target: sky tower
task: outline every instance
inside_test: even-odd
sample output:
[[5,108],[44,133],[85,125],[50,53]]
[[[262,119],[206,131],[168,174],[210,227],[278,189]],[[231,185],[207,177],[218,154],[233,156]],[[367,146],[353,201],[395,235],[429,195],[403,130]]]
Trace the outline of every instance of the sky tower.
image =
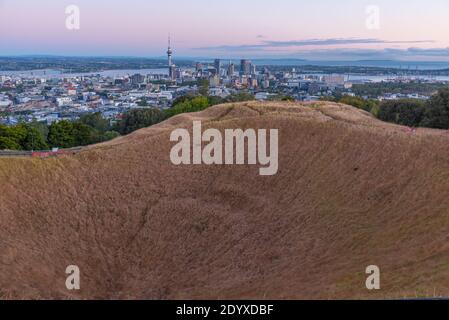
[[167,52],[168,60],[169,78],[173,80],[175,80],[176,72],[176,67],[173,63],[172,59],[173,51],[171,47],[171,38],[169,34],[168,41],[168,48]]
[[170,68],[172,65],[172,58],[173,50],[171,48],[171,39],[169,35],[168,40],[168,48],[167,52],[168,60],[168,67]]

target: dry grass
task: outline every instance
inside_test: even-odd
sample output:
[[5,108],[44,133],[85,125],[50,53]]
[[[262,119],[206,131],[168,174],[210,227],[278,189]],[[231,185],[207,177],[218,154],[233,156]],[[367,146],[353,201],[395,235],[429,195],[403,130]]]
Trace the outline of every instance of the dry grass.
[[[288,103],[243,103],[214,107],[197,114],[179,116],[156,126],[110,142],[90,147],[77,155],[46,159],[0,159],[0,296],[7,298],[71,299],[114,298],[180,299],[187,298],[229,299],[236,298],[274,299],[387,298],[449,296],[449,137],[445,131],[420,130],[414,135],[404,128],[379,122],[366,113],[347,106],[326,103],[307,105]],[[226,128],[278,128],[280,141],[279,172],[275,177],[260,177],[257,166],[173,166],[169,159],[169,134],[174,127],[190,127],[193,119],[203,120],[203,127]],[[372,293],[364,289],[366,265],[380,265],[382,290]],[[76,263],[81,269],[81,291],[72,293],[65,289],[65,267]]]

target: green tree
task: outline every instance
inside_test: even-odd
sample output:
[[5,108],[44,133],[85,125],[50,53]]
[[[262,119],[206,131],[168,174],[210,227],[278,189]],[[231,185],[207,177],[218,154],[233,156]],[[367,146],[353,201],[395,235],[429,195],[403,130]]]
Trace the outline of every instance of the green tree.
[[0,136],[0,150],[21,150],[21,146],[11,139],[7,137],[3,136]]
[[166,110],[165,114],[166,114],[167,118],[172,117],[179,114],[186,113],[201,111],[209,107],[209,101],[207,97],[200,96],[190,99],[178,104],[170,109]]
[[74,134],[74,128],[72,123],[68,121],[64,120],[62,121],[53,123],[49,128],[48,141],[51,147],[70,148],[76,146],[76,140]]
[[174,100],[172,104],[172,107],[174,107],[179,104],[184,102],[189,101],[195,97],[194,95],[189,94],[178,97]]
[[125,114],[123,119],[119,122],[119,132],[122,134],[128,134],[139,129],[153,125],[158,123],[164,120],[164,113],[158,109],[152,108],[147,109],[135,109],[130,111]]
[[44,136],[39,130],[32,126],[28,124],[22,124],[22,125],[26,132],[26,134],[24,138],[21,142],[21,148],[24,150],[29,150],[27,151],[36,150],[47,150],[48,148],[45,137]]
[[340,103],[350,105],[356,107],[356,108],[364,110],[368,112],[372,112],[374,108],[376,108],[378,104],[377,103],[376,101],[370,100],[366,100],[362,98],[358,97],[347,96],[343,96],[337,101]]
[[101,141],[101,136],[98,132],[97,130],[86,124],[80,122],[76,122],[72,124],[73,129],[74,145],[72,146],[85,146],[91,144],[96,143]]
[[199,93],[203,96],[207,96],[209,92],[209,81],[205,79],[202,79],[198,80]]
[[209,96],[208,98],[208,102],[209,106],[219,105],[220,104],[224,103],[224,99],[220,97],[216,96]]
[[379,119],[385,121],[407,126],[412,127],[419,127],[424,117],[425,109],[425,103],[419,100],[409,99],[402,99],[400,100],[394,100],[382,102],[379,107],[378,115],[377,115]]
[[103,134],[102,139],[104,141],[108,141],[116,138],[120,136],[119,132],[115,131],[108,131]]
[[104,118],[100,112],[89,114],[88,114],[81,116],[78,122],[87,125],[100,132],[103,133],[109,130],[110,129],[110,125],[108,120]]
[[248,92],[239,92],[235,94],[233,94],[225,98],[224,102],[233,103],[238,102],[242,102],[255,100],[255,96],[252,94]]
[[432,96],[429,102],[427,103],[424,118],[422,122],[422,126],[441,129],[449,129],[449,88],[444,88],[439,90],[437,94]]
[[373,98],[377,98],[377,97],[387,93],[400,94],[409,94],[416,93],[426,95],[430,95],[442,88],[445,87],[445,84],[439,83],[424,83],[420,81],[414,82],[384,82],[361,84],[353,84],[352,91],[358,96],[367,96]]
[[27,134],[26,128],[22,125],[17,125],[13,127],[9,127],[4,125],[0,125],[0,137],[4,137],[9,139],[20,146],[24,140]]
[[49,128],[47,124],[42,122],[39,122],[35,120],[34,120],[26,125],[37,130],[41,133],[44,138],[45,142],[47,140]]

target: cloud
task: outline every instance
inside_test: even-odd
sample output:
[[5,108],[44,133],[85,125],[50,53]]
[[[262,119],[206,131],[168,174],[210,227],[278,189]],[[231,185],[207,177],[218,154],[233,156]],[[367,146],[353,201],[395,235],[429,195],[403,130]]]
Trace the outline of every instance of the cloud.
[[348,38],[344,38],[340,39],[337,38],[333,39],[316,39],[297,41],[266,41],[265,45],[269,47],[285,47],[308,46],[318,46],[341,45],[364,44],[407,44],[428,43],[433,41],[428,40],[412,41],[389,41],[377,39],[366,39]]
[[301,57],[305,59],[318,60],[449,60],[449,48],[431,48],[429,49],[417,48],[400,49],[393,48],[377,49],[327,49],[303,50],[288,54],[291,56]]
[[[403,40],[394,41],[370,38],[331,38],[329,39],[315,39],[284,41],[261,40],[259,44],[230,45],[226,45],[210,47],[196,48],[194,50],[199,50],[220,55],[235,56],[250,56],[254,58],[298,58],[310,60],[414,60],[418,61],[423,60],[435,60],[445,61],[449,60],[449,48],[421,48],[416,46],[420,44],[427,44],[436,42],[431,40],[415,40],[411,41]],[[374,45],[372,44],[382,45],[382,49],[372,48],[362,48],[356,46],[358,45]],[[395,48],[395,45],[405,46],[410,45],[410,48]]]
[[432,48],[428,49],[416,48],[410,48],[406,50],[407,54],[415,55],[432,56],[445,56],[449,57],[449,48]]
[[338,45],[383,44],[417,44],[430,43],[435,42],[431,40],[403,41],[405,40],[393,41],[370,38],[331,38],[329,39],[314,39],[302,40],[280,41],[273,41],[265,40],[258,44],[236,45],[227,45],[206,47],[194,48],[194,50],[223,51],[244,51],[267,50],[277,48],[306,47],[307,46],[327,46]]

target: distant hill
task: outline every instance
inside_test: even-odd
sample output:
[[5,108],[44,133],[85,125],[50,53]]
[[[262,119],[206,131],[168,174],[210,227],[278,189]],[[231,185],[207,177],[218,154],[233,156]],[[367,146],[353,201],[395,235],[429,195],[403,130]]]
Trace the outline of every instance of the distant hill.
[[[402,298],[449,296],[449,234],[449,135],[444,131],[421,129],[415,132],[402,127],[380,122],[364,112],[348,106],[329,103],[304,104],[251,102],[216,106],[200,113],[180,115],[158,125],[103,144],[92,146],[76,155],[44,159],[18,158],[0,158],[0,298],[58,298],[233,299],[237,298],[268,299]],[[228,128],[279,129],[279,172],[276,176],[259,177],[258,166],[174,166],[169,159],[170,150],[174,143],[169,141],[171,130],[180,127],[191,128],[193,120],[203,120],[203,126],[222,130]],[[81,268],[81,291],[71,293],[65,289],[65,267],[74,264]],[[381,269],[381,291],[367,292],[365,268],[377,264]]]

